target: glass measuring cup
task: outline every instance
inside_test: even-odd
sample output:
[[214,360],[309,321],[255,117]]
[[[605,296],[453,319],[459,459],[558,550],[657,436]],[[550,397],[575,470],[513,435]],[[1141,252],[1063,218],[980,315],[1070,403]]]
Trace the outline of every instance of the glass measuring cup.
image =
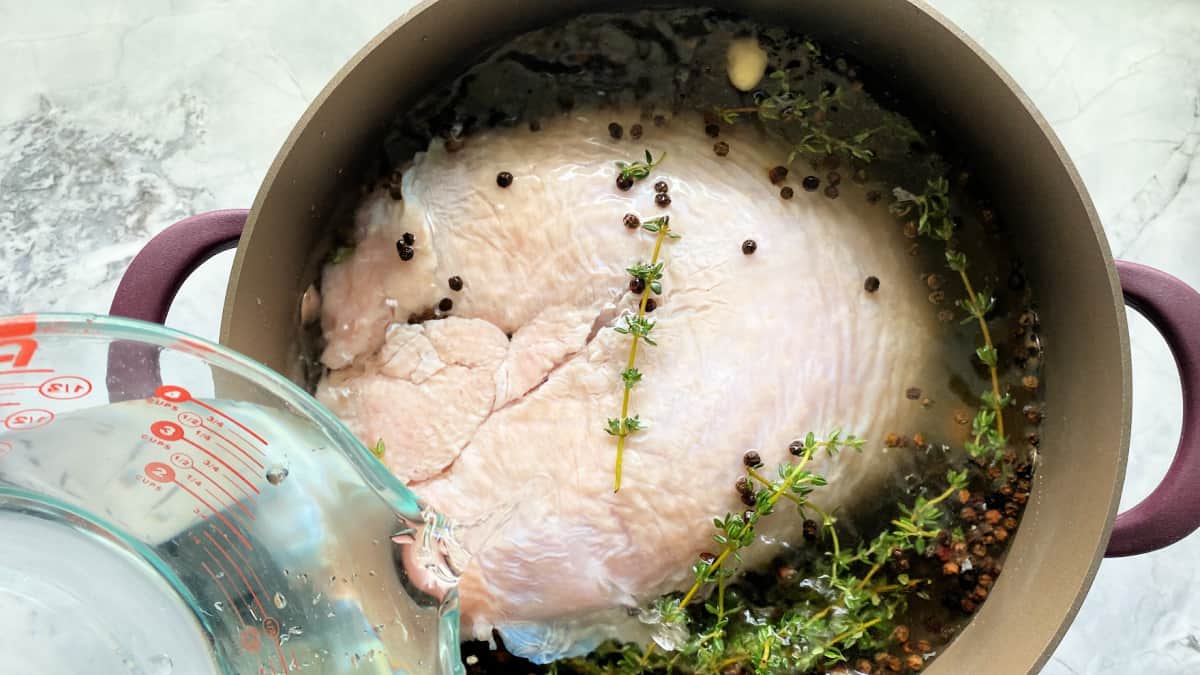
[[383,467],[332,415],[294,385],[255,362],[215,345],[145,322],[80,315],[30,315],[0,319],[0,655],[0,673],[274,674],[307,673],[460,673],[456,579],[467,558],[454,525],[424,505]]

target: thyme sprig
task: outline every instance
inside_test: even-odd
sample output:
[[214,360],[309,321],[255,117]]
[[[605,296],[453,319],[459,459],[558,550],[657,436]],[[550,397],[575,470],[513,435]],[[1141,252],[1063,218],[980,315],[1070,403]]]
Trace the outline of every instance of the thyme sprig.
[[[671,644],[650,643],[643,652],[635,645],[604,648],[590,659],[569,661],[577,672],[592,672],[598,660],[617,658],[614,665],[593,672],[641,673],[660,672],[720,674],[733,665],[752,673],[808,672],[848,661],[848,653],[868,653],[890,647],[895,620],[905,611],[909,594],[927,597],[923,589],[930,580],[889,572],[886,563],[899,554],[924,554],[951,519],[944,502],[967,486],[967,471],[949,471],[944,489],[933,496],[919,495],[910,503],[897,505],[897,515],[884,532],[854,549],[842,550],[837,534],[836,518],[808,501],[810,495],[826,484],[824,477],[808,468],[815,455],[823,451],[831,455],[849,449],[862,449],[863,440],[835,432],[822,441],[809,434],[800,445],[797,461],[779,467],[776,479],[750,467],[745,476],[756,484],[753,510],[714,519],[714,542],[722,547],[716,556],[705,555],[692,567],[694,582],[684,595],[660,598],[648,612],[662,632],[684,637]],[[775,513],[782,498],[794,502],[797,516],[818,515],[831,548],[802,572],[805,579],[823,580],[824,588],[792,592],[800,594],[787,609],[770,615],[729,603],[725,590],[743,550],[755,543],[759,521]],[[693,607],[704,589],[716,585],[700,611]]]
[[972,457],[999,461],[1007,446],[1004,426],[1003,409],[1014,402],[1010,393],[1000,393],[998,353],[993,341],[987,319],[995,303],[995,297],[987,290],[977,292],[968,275],[968,261],[966,255],[954,247],[952,239],[957,226],[950,213],[949,182],[944,176],[928,181],[922,194],[913,194],[900,189],[895,190],[898,201],[890,207],[896,215],[904,217],[916,216],[917,233],[945,244],[945,257],[948,268],[957,273],[967,296],[955,304],[968,314],[963,323],[978,322],[984,344],[976,349],[976,356],[988,369],[992,388],[981,395],[982,407],[977,411],[972,423],[972,439],[965,444],[965,448]]
[[[659,260],[663,242],[668,239],[678,239],[679,235],[672,231],[669,217],[665,215],[644,221],[641,228],[656,234],[651,260],[647,263],[640,261],[625,270],[633,277],[642,282],[642,290],[636,314],[624,316],[625,325],[614,327],[615,332],[632,336],[626,368],[620,374],[623,386],[622,406],[620,416],[606,420],[606,432],[617,438],[617,447],[614,476],[614,492],[619,491],[621,484],[623,457],[627,436],[646,427],[636,414],[630,418],[629,411],[632,390],[643,380],[643,373],[636,368],[636,360],[639,344],[643,342],[650,346],[657,346],[657,341],[650,336],[657,323],[646,318],[646,309],[651,293],[661,294],[664,262]],[[647,162],[651,156],[647,150]]]
[[[663,623],[686,623],[687,617],[684,611],[704,586],[717,578],[716,603],[707,603],[706,609],[716,617],[716,624],[723,624],[728,616],[725,605],[725,580],[734,573],[724,566],[730,560],[740,564],[742,560],[741,551],[753,544],[756,539],[756,526],[760,520],[772,514],[779,499],[786,497],[795,502],[799,510],[803,508],[814,489],[827,484],[825,477],[805,468],[819,450],[831,456],[844,449],[862,450],[864,441],[852,434],[843,439],[840,431],[835,431],[821,442],[810,432],[804,440],[797,463],[781,465],[778,470],[779,480],[768,481],[751,468],[747,469],[751,477],[757,477],[764,485],[754,493],[754,509],[743,514],[728,513],[724,518],[715,518],[713,523],[717,530],[712,540],[722,548],[713,560],[702,559],[693,565],[693,584],[681,599],[661,599],[656,607]],[[640,659],[641,665],[645,665],[654,652],[655,644],[651,643]],[[706,642],[717,640],[721,635],[710,635]]]
[[789,70],[776,70],[769,76],[764,88],[754,93],[755,106],[715,108],[716,115],[727,124],[734,124],[743,114],[755,114],[760,120],[796,124],[803,134],[793,145],[788,157],[788,164],[799,154],[842,154],[867,162],[874,160],[875,154],[865,143],[885,127],[864,130],[845,138],[833,134],[827,116],[832,109],[853,107],[853,101],[846,97],[841,87],[822,88],[814,99],[792,88]]
[[665,159],[666,153],[662,153],[657,160],[653,159],[651,152],[648,149],[644,151],[644,161],[625,162],[621,161],[616,162],[619,172],[619,177],[631,181],[635,181],[644,179],[649,176],[652,170],[657,166]]

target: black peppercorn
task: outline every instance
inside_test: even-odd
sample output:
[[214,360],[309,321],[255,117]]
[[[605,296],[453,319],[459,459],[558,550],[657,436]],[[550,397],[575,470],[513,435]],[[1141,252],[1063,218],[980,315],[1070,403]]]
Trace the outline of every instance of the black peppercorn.
[[720,130],[719,126],[714,123],[710,123],[705,126],[705,131],[707,135],[714,138],[719,136]]
[[723,157],[729,155],[730,147],[728,143],[724,141],[718,141],[713,147],[714,153],[719,156]]
[[645,280],[636,277],[631,279],[628,285],[629,290],[637,294],[641,294],[645,289]]
[[389,186],[389,195],[393,200],[398,201],[403,201],[403,196],[401,186],[397,184],[393,184]]
[[803,524],[803,536],[807,541],[812,542],[817,539],[818,531],[818,523],[814,520],[810,519],[806,519]]
[[461,277],[457,276],[453,276],[449,278],[448,283],[449,288],[453,291],[461,291],[463,287],[463,281]]
[[630,129],[630,134],[633,139],[640,139],[643,134],[643,128],[641,124],[633,124]]
[[669,190],[669,184],[664,180],[657,180],[654,185],[654,189],[656,193],[667,193]]
[[513,175],[509,172],[503,171],[498,173],[496,179],[497,185],[502,188],[507,188],[513,183]]
[[699,559],[706,564],[711,565],[716,561],[716,556],[709,552],[703,552],[699,555]]
[[813,175],[808,175],[802,181],[802,187],[809,192],[814,192],[820,187],[820,179]]
[[639,217],[632,213],[627,213],[624,217],[623,222],[625,226],[630,229],[635,229],[640,226],[641,222]]
[[449,298],[443,298],[438,305],[438,309],[442,312],[448,312],[452,309],[453,305],[453,301]]
[[617,140],[621,139],[623,135],[623,128],[619,123],[613,122],[608,125],[608,130],[609,134],[612,139]]
[[781,198],[785,200],[789,200],[793,198],[794,194],[793,188],[789,186],[786,186],[781,189],[780,194]]
[[871,190],[867,192],[866,197],[867,202],[871,204],[875,204],[879,202],[882,197],[882,193],[877,190]]
[[864,283],[864,289],[869,293],[874,293],[880,288],[880,280],[874,276],[868,276]]
[[837,187],[833,185],[830,185],[825,188],[824,193],[828,198],[832,199],[836,199],[839,195],[839,191]]
[[649,313],[654,311],[657,307],[656,301],[652,298],[648,298],[646,302],[645,308],[645,312]]
[[738,493],[742,495],[753,495],[753,487],[746,476],[740,476],[735,482],[735,488]]
[[804,452],[805,446],[801,441],[797,440],[789,444],[788,449],[790,453],[795,456],[801,456]]
[[623,191],[628,191],[633,186],[634,182],[633,178],[620,173],[616,179],[616,186]]
[[772,184],[779,184],[785,180],[789,172],[786,167],[779,165],[770,169],[768,173],[768,178]]
[[741,251],[742,249],[743,254],[748,255],[754,254],[757,248],[757,243],[751,239],[746,239],[742,244]]
[[403,261],[410,261],[414,256],[415,252],[412,246],[405,244],[401,241],[398,241],[396,246],[399,257]]
[[405,232],[402,236],[402,240],[403,244],[411,246],[415,243],[415,236],[409,232]]
[[752,450],[745,453],[743,457],[743,463],[750,468],[758,468],[762,466],[763,462],[758,452]]
[[669,194],[665,192],[658,192],[655,196],[655,201],[656,205],[660,206],[665,208],[671,204],[671,198]]
[[841,177],[839,173],[835,171],[832,171],[827,174],[827,179],[830,185],[835,186],[839,185],[841,181]]
[[1025,287],[1026,281],[1024,276],[1020,270],[1014,269],[1010,274],[1008,282],[1008,285],[1011,290],[1017,291],[1021,290]]

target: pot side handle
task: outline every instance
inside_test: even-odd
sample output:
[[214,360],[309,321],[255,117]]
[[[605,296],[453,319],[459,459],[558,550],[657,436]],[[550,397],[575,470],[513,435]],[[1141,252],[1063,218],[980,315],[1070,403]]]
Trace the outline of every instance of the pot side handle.
[[[119,284],[110,308],[111,315],[161,324],[165,322],[171,303],[187,277],[204,262],[219,253],[237,245],[248,215],[247,210],[224,210],[197,215],[170,226],[157,235],[135,256]],[[149,345],[130,341],[118,341],[109,346],[106,382],[110,402],[146,398],[152,396],[161,383],[159,364],[159,350]]]
[[1200,527],[1200,294],[1182,281],[1157,269],[1130,262],[1116,261],[1126,304],[1147,318],[1165,339],[1174,357],[1181,381],[1183,408],[1181,437],[1172,464],[1161,482],[1148,497],[1131,509],[1117,516],[1105,556],[1112,557],[1135,555],[1160,549],[1175,543]]
[[236,246],[248,217],[248,211],[238,209],[215,211],[193,216],[170,226],[154,237],[133,259],[119,284],[109,311],[110,315],[142,320],[161,324],[165,322],[170,305],[184,282],[201,264],[217,254]]

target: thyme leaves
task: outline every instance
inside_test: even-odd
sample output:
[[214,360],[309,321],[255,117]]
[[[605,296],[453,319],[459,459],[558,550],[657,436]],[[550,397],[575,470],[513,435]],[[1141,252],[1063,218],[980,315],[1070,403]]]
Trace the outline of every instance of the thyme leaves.
[[[615,332],[632,337],[626,367],[620,373],[623,389],[621,414],[616,418],[608,418],[605,431],[618,439],[614,475],[614,492],[620,491],[624,450],[629,435],[646,427],[636,415],[629,417],[632,390],[643,380],[644,374],[636,368],[636,360],[639,344],[644,343],[650,346],[657,346],[657,340],[651,336],[657,322],[647,319],[646,312],[651,293],[661,294],[665,263],[660,260],[663,242],[669,239],[678,239],[679,235],[672,231],[669,216],[660,216],[641,223],[642,229],[656,234],[655,242],[650,262],[638,261],[626,269],[632,278],[640,282],[641,291],[636,313],[624,315],[624,326],[613,327]],[[647,150],[646,155],[648,165],[653,167],[651,155]]]
[[651,171],[661,163],[665,159],[666,153],[662,153],[656,161],[648,149],[644,151],[644,161],[637,161],[629,162],[619,161],[615,163],[618,169],[618,182],[627,181],[630,186],[635,181],[644,179],[650,175]]
[[895,215],[915,218],[918,234],[946,244],[945,258],[948,268],[958,274],[966,296],[955,304],[967,314],[963,323],[978,323],[983,343],[976,351],[976,356],[988,369],[991,387],[981,395],[982,406],[976,413],[972,421],[972,438],[966,442],[965,449],[974,458],[995,462],[1000,460],[1007,447],[1004,424],[1003,409],[1013,403],[1012,395],[1001,393],[999,373],[999,355],[993,341],[987,317],[995,306],[995,297],[987,290],[977,291],[968,273],[969,265],[966,255],[955,248],[952,238],[958,226],[950,213],[949,182],[944,176],[928,181],[922,194],[915,194],[899,189],[895,191],[898,201],[890,207]]

